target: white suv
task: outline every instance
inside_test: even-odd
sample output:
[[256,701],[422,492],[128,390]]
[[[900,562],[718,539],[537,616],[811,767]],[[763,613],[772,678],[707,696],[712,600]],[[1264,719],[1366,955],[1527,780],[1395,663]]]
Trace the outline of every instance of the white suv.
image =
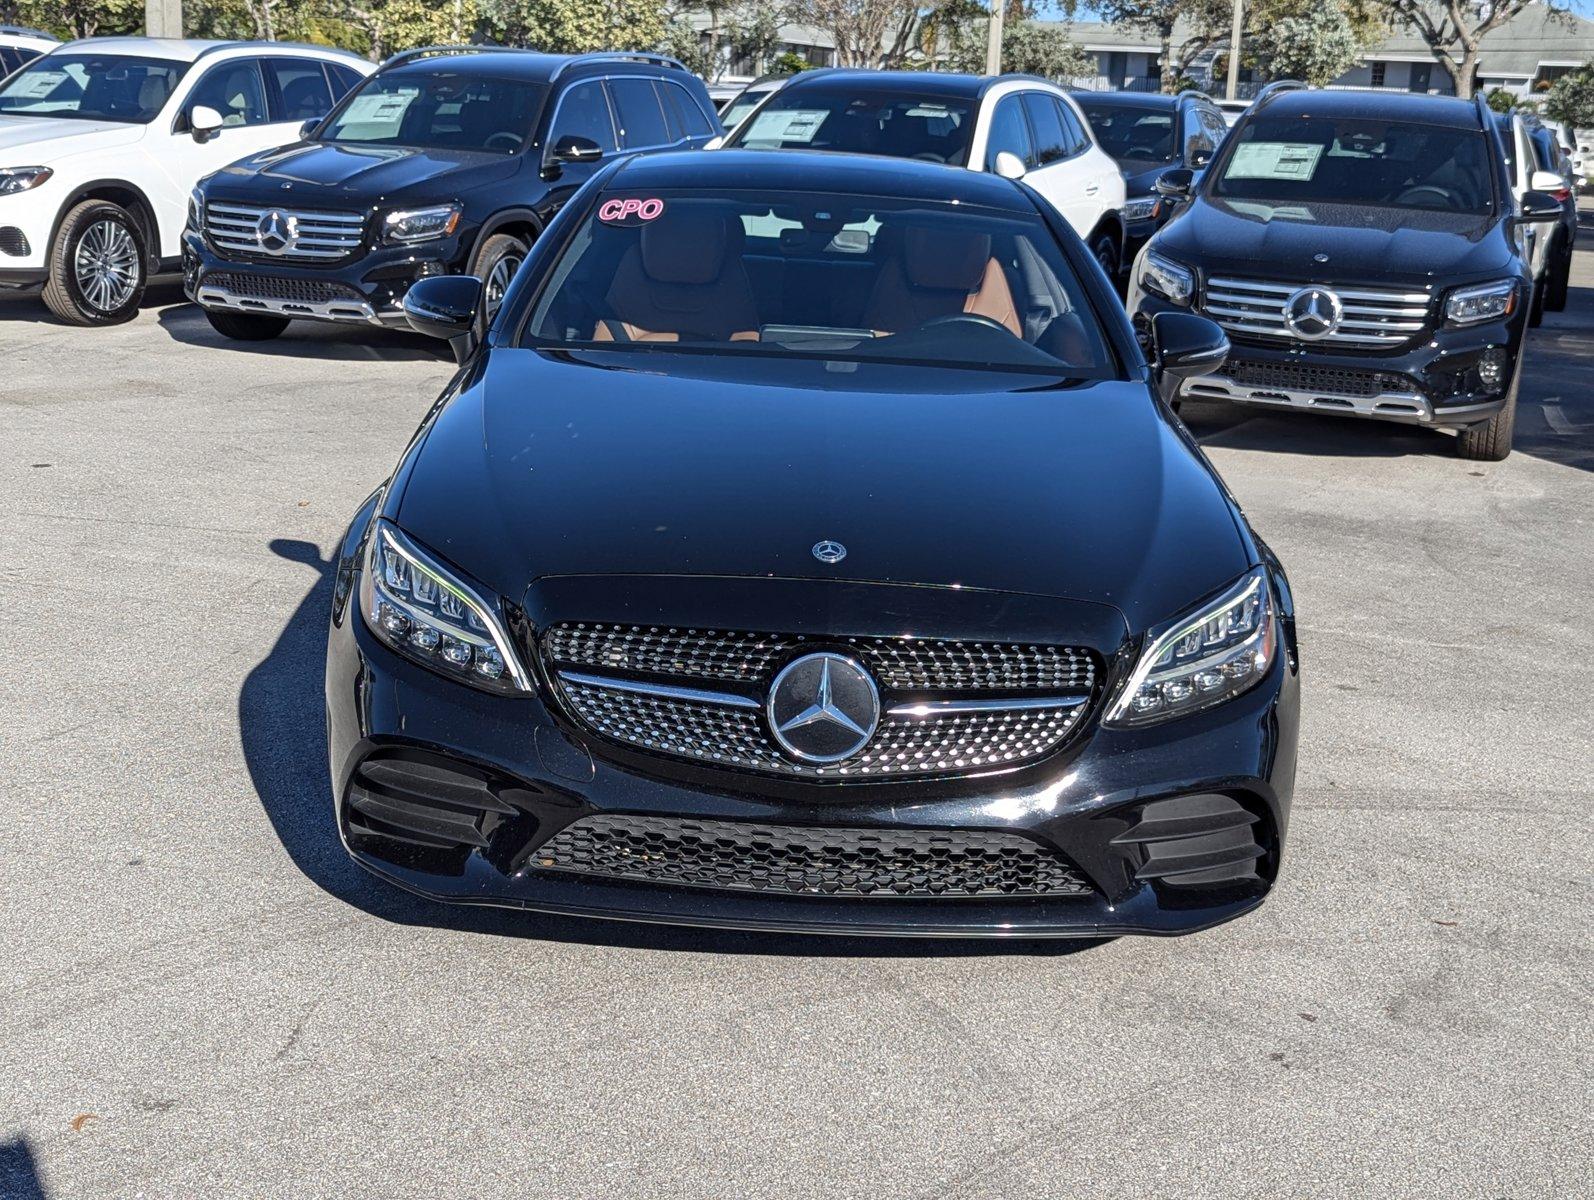
[[1125,182],[1117,163],[1101,149],[1076,103],[1056,84],[1031,76],[982,77],[952,74],[835,69],[807,71],[793,77],[741,121],[723,143],[726,147],[841,151],[909,158],[1024,178],[1085,241],[1112,280],[1123,257]]
[[128,38],[97,38],[65,43],[0,82],[0,287],[43,287],[43,300],[62,321],[83,326],[127,321],[137,310],[148,276],[177,270],[190,193],[200,178],[249,154],[295,141],[305,123],[319,119],[374,66],[354,55],[330,49],[279,44]]
[[0,24],[0,80],[21,66],[58,45],[60,40],[47,33],[30,28]]

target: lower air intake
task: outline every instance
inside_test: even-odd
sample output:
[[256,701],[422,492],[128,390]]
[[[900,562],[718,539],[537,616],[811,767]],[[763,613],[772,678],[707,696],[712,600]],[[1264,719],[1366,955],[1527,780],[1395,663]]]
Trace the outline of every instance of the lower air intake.
[[880,898],[992,898],[1022,896],[1087,896],[1093,889],[1066,859],[1038,843],[1016,835],[984,831],[922,831],[768,826],[659,817],[604,815],[585,818],[558,832],[531,855],[529,865],[534,869],[668,885],[798,895]]

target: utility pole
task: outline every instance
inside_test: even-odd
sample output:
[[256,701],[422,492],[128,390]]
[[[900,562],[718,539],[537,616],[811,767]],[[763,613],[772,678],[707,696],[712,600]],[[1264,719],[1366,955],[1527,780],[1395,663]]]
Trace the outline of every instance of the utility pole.
[[985,69],[985,74],[994,76],[1001,73],[1003,31],[1005,0],[990,0],[990,19],[988,25],[988,40]]
[[1243,17],[1243,0],[1233,0],[1233,10],[1226,90],[1226,100],[1237,100],[1238,79]]
[[162,38],[181,38],[183,34],[183,13],[182,0],[145,0],[146,22],[146,36]]

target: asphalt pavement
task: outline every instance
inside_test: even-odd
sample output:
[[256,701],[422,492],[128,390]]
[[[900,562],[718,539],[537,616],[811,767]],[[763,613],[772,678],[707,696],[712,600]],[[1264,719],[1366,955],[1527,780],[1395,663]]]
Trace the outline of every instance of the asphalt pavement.
[[695,932],[446,909],[402,896],[347,863],[329,819],[320,692],[329,556],[356,505],[387,472],[451,370],[430,344],[403,334],[299,326],[276,344],[226,344],[169,288],[126,327],[81,331],[54,324],[36,300],[0,299],[0,1197],[1092,1197],[1579,1197],[1592,1195],[1590,897],[1594,639],[1594,229],[1586,229],[1570,307],[1532,334],[1515,453],[1501,465],[1463,462],[1442,435],[1360,422],[1191,405],[1185,415],[1256,525],[1287,563],[1299,598],[1304,677],[1300,776],[1281,883],[1258,913],[1192,938],[1093,943],[905,943]]

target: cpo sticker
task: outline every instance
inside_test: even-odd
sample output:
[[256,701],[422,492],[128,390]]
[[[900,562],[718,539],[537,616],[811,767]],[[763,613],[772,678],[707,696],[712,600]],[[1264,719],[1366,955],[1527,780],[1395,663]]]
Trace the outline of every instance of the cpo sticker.
[[626,198],[606,200],[598,209],[598,216],[601,221],[611,224],[632,224],[652,221],[662,214],[665,208],[665,201],[660,198]]

